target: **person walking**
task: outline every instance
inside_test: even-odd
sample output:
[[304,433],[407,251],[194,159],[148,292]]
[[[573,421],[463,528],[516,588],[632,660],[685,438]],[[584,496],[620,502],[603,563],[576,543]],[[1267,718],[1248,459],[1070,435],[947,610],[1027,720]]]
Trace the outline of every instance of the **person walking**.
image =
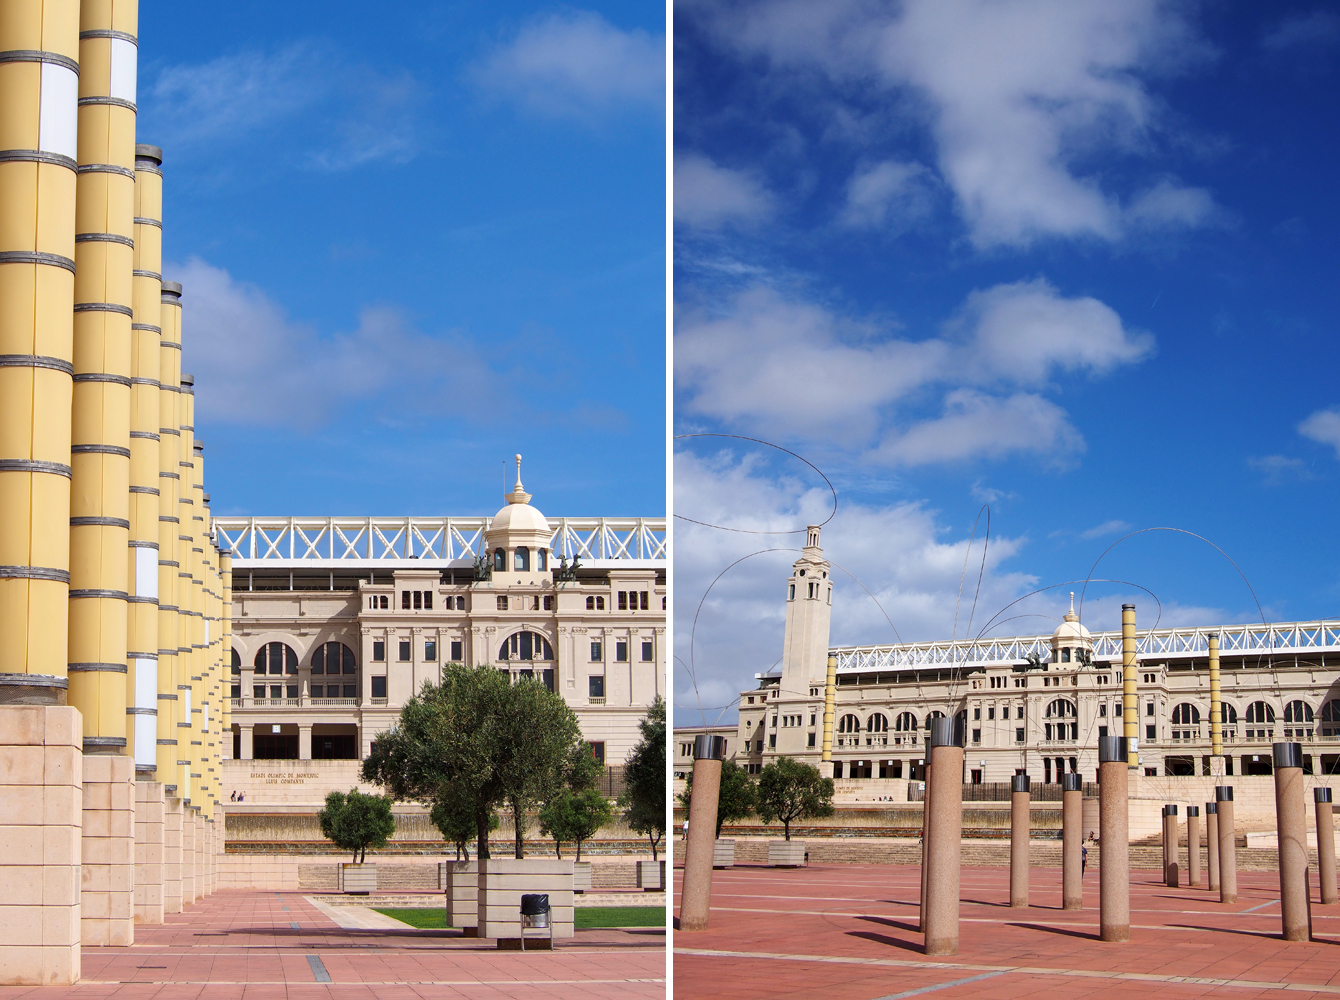
[[1081,868],[1081,876],[1083,879],[1087,865],[1087,861],[1088,849],[1087,845],[1082,845]]

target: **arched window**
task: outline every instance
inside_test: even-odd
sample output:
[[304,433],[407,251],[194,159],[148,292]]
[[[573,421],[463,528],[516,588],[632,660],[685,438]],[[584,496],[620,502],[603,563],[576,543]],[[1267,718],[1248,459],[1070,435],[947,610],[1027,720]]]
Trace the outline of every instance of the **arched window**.
[[1245,721],[1247,726],[1245,733],[1246,739],[1272,739],[1275,715],[1272,707],[1263,701],[1252,702],[1247,709]]
[[1313,710],[1309,704],[1301,700],[1295,700],[1286,705],[1284,715],[1285,728],[1284,733],[1286,739],[1312,739],[1312,724],[1314,720]]
[[931,711],[928,715],[925,721],[925,730],[930,731],[932,722],[936,719],[945,718],[945,713],[938,711]]
[[230,650],[230,654],[231,675],[240,675],[241,657],[235,648],[234,648]]
[[[1076,741],[1078,737],[1078,721],[1060,721],[1056,722],[1046,721],[1044,725],[1044,739],[1048,741]],[[1050,702],[1045,711],[1045,719],[1050,720],[1069,720],[1077,718],[1077,709],[1075,703],[1065,699],[1057,699]]]
[[536,567],[537,571],[547,571],[547,549],[541,548],[536,550]]
[[1340,735],[1340,700],[1333,699],[1323,703],[1320,720],[1322,724],[1321,731],[1321,736],[1335,736]]
[[866,727],[869,732],[876,733],[883,733],[888,731],[888,721],[886,716],[881,713],[875,713],[869,719]]
[[1072,718],[1077,716],[1077,709],[1073,702],[1063,699],[1058,699],[1051,702],[1048,706],[1045,714],[1047,719],[1058,718]]
[[337,641],[331,641],[318,646],[313,653],[311,663],[311,671],[312,675],[327,674],[357,674],[357,668],[355,656],[351,648]]
[[910,712],[903,712],[898,715],[895,720],[895,731],[900,732],[916,732],[918,728],[917,720],[914,714]]
[[549,661],[553,660],[552,649],[547,639],[538,633],[530,631],[523,631],[513,634],[504,640],[499,653],[499,660],[531,660]]
[[858,717],[852,714],[847,714],[840,718],[838,732],[841,734],[852,734],[859,733],[861,728]]
[[264,645],[257,653],[254,662],[254,669],[257,674],[279,675],[284,674],[298,674],[298,659],[295,652],[284,642],[271,642]]
[[1187,725],[1199,725],[1201,721],[1198,708],[1188,703],[1180,703],[1174,709],[1172,715],[1172,724],[1176,726]]
[[529,571],[530,567],[530,556],[529,549],[525,546],[516,548],[514,558],[515,570],[519,572],[524,571]]
[[496,548],[494,555],[494,570],[500,572],[506,572],[506,555],[505,550],[501,548]]

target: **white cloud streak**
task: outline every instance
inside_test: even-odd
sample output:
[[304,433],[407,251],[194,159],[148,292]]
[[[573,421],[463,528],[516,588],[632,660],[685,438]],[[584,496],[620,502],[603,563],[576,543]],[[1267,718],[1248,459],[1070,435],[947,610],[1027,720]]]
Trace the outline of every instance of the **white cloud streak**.
[[525,24],[514,39],[489,54],[474,71],[478,81],[490,91],[516,101],[541,114],[567,118],[587,119],[630,108],[643,111],[665,107],[665,36],[651,34],[640,28],[624,31],[594,12],[580,10],[538,18]]
[[767,219],[774,211],[774,199],[759,181],[749,173],[720,166],[701,154],[677,152],[674,163],[674,221],[699,229],[714,229],[733,224],[750,225]]
[[1340,458],[1340,407],[1333,407],[1314,412],[1299,424],[1298,431],[1302,436],[1335,449],[1338,458]]

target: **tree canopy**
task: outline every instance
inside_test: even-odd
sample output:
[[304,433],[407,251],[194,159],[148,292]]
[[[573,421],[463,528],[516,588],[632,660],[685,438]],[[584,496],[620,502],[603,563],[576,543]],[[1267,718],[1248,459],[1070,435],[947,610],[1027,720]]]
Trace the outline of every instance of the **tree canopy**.
[[579,792],[564,788],[549,798],[539,813],[541,832],[554,838],[556,855],[561,859],[561,845],[564,841],[576,843],[576,860],[580,862],[581,846],[583,841],[593,836],[600,828],[611,820],[613,811],[609,800],[595,788],[588,788]]
[[391,798],[364,794],[354,789],[348,793],[333,791],[327,795],[324,808],[317,814],[321,832],[339,848],[353,852],[353,863],[359,863],[361,854],[364,861],[367,847],[383,848],[396,828],[391,809]]
[[[757,801],[757,788],[745,769],[733,761],[727,760],[722,762],[715,834],[718,839],[725,824],[735,822],[753,815]],[[685,790],[679,796],[680,803],[686,809],[690,806],[692,791],[692,772],[690,770]]]
[[781,755],[762,769],[757,786],[757,812],[766,824],[778,819],[784,824],[785,840],[790,840],[790,825],[794,820],[832,815],[834,811],[831,801],[834,793],[833,779],[822,777],[816,767]]
[[[456,847],[457,860],[470,861],[468,845],[477,835],[476,822],[473,803],[455,792],[454,786],[444,786],[432,804],[430,819],[446,841]],[[496,813],[491,813],[489,819],[489,831],[495,830],[501,825]]]
[[657,860],[657,848],[666,831],[666,708],[664,700],[658,696],[639,725],[641,738],[625,760],[625,790],[618,800],[631,830],[648,836],[652,847],[653,860]]

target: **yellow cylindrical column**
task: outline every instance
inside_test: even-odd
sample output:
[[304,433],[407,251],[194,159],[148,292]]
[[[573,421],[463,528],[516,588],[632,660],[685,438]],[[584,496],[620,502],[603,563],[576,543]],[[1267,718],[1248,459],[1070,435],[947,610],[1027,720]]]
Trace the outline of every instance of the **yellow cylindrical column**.
[[827,662],[827,666],[825,686],[825,699],[824,703],[821,760],[826,762],[831,760],[834,719],[836,675],[837,660],[835,656],[829,655]]
[[1123,683],[1123,733],[1128,749],[1128,767],[1133,768],[1138,767],[1138,713],[1136,680],[1138,664],[1135,619],[1135,604],[1122,604]]
[[175,692],[171,678],[171,658],[159,659],[159,613],[160,403],[162,191],[161,150],[148,144],[135,146],[134,268],[132,282],[133,315],[131,327],[130,450],[128,596],[128,711],[133,721],[128,738],[132,740],[136,771],[155,780],[174,780],[171,748],[158,743],[172,736],[170,707],[165,706],[165,721],[159,718],[159,705]]
[[1222,716],[1219,645],[1219,635],[1213,634],[1208,639],[1209,674],[1210,682],[1210,728],[1212,748],[1212,769],[1215,776],[1223,775]]
[[0,704],[67,704],[72,383],[79,31],[79,0],[7,0],[0,18]]
[[176,423],[179,433],[179,445],[176,552],[179,567],[177,572],[179,592],[178,608],[179,688],[185,700],[179,731],[179,745],[183,776],[189,791],[190,804],[198,813],[204,801],[198,786],[198,758],[200,706],[199,695],[198,633],[196,623],[198,599],[194,582],[196,578],[195,555],[192,551],[193,544],[191,513],[194,507],[192,478],[194,441],[190,414],[192,397],[193,379],[189,374],[180,374],[176,399]]
[[188,707],[186,693],[182,688],[182,659],[179,648],[181,582],[177,575],[180,569],[178,532],[180,432],[178,428],[178,400],[180,393],[180,284],[161,281],[159,308],[159,362],[160,366],[159,421],[160,446],[159,451],[159,645],[160,695],[158,777],[167,787],[168,794],[183,799],[189,798],[189,779],[183,775],[183,742],[190,747],[182,726]]
[[73,342],[72,465],[70,534],[69,703],[82,711],[85,753],[127,753],[127,590],[129,529],[131,346],[133,249],[137,0],[85,0],[81,7]]
[[221,732],[223,740],[227,741],[221,748],[221,757],[232,758],[231,716],[232,658],[231,636],[232,624],[232,556],[230,548],[223,548],[220,552],[221,600],[220,614],[221,636],[221,665],[224,693]]

